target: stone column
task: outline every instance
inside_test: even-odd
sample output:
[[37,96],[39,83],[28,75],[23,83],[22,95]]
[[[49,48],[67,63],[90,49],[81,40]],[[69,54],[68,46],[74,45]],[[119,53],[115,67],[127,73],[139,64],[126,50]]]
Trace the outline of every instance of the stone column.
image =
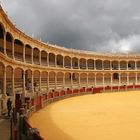
[[41,66],[41,51],[39,51],[39,63]]
[[65,62],[64,59],[65,61],[64,57],[63,55],[63,69],[65,65]]
[[13,68],[12,73],[12,95],[15,101],[15,81],[14,72],[15,72]]
[[55,89],[57,89],[57,73],[55,73]]
[[48,71],[47,82],[47,88],[49,92],[49,73]]
[[39,74],[39,91],[41,91],[41,71]]
[[129,73],[127,73],[127,85],[129,85]]
[[118,61],[118,70],[120,70],[120,61]]
[[88,64],[86,59],[86,69],[88,69]]
[[136,72],[135,77],[135,84],[136,86],[138,82],[137,79],[138,81],[137,76],[138,76]]
[[94,60],[94,70],[96,70],[96,60]]
[[95,82],[94,81],[95,84],[94,84],[96,88],[96,74],[95,75],[95,80],[94,78]]
[[47,64],[49,68],[49,53],[47,53]]
[[135,61],[135,70],[137,70],[137,61]]
[[79,83],[79,89],[81,86],[80,82],[81,84],[80,74],[79,72],[78,83],[79,81],[78,85]]
[[25,62],[25,45],[23,45],[23,62]]
[[34,64],[33,55],[34,48],[32,48],[31,51],[31,58],[32,64]]
[[6,67],[4,65],[3,70],[4,68],[3,73],[3,96],[2,94],[3,98],[6,98],[7,94],[6,96]]
[[6,32],[4,32],[4,45],[3,43],[4,47],[4,54],[7,55],[6,48]]
[[63,75],[63,90],[65,87],[65,72]]
[[111,72],[111,89],[112,91],[113,83],[113,74]]
[[33,72],[32,70],[31,77],[31,88],[33,94],[34,92],[34,79]]
[[55,67],[57,67],[57,55],[55,55]]
[[87,73],[87,75],[87,88],[89,84],[88,75]]
[[73,81],[72,76],[73,78],[72,73],[70,73],[71,75],[71,89],[73,86]]
[[26,83],[25,78],[25,71],[23,71],[22,75],[23,73],[23,94],[22,98],[24,99],[26,97],[25,88],[25,81]]
[[13,59],[15,59],[15,55],[14,50],[15,52],[14,45],[14,39],[12,39],[12,55]]

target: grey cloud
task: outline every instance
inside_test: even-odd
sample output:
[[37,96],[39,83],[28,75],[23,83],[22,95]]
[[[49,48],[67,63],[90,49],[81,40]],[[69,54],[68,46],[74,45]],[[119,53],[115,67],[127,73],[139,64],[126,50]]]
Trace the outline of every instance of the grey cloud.
[[140,1],[138,0],[93,0],[95,1],[87,0],[70,0],[72,1],[66,0],[39,0],[41,1],[33,0],[17,0],[9,1],[3,0],[2,2],[4,9],[8,11],[8,15],[12,21],[16,21],[17,27],[24,31],[30,35],[34,33],[35,38],[40,39],[41,37],[44,42],[48,42],[70,48],[89,50],[101,52],[136,52],[140,51],[140,41],[138,41],[140,38],[140,27],[139,29],[140,21],[140,7],[139,9]]

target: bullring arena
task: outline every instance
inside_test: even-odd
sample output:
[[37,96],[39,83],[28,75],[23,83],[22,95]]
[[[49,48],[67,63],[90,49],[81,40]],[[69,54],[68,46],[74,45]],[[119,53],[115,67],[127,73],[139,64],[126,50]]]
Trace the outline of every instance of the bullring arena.
[[100,53],[70,49],[36,40],[28,36],[13,25],[8,18],[8,17],[0,6],[0,116],[6,112],[6,103],[8,98],[11,98],[13,102],[13,108],[11,122],[11,140],[26,140],[30,139],[39,140],[45,139],[46,140],[88,140],[92,139],[99,140],[105,139],[109,140],[114,139],[120,139],[124,140],[133,139],[137,140],[140,139],[139,129],[140,107],[139,99],[140,99],[140,54],[126,54],[128,55],[120,54]]

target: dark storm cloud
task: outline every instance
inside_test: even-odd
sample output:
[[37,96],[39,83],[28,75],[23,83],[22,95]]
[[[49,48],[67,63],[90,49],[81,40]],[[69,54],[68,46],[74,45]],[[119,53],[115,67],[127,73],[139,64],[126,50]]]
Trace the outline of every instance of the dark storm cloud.
[[4,9],[8,11],[8,15],[13,22],[16,21],[17,27],[25,31],[28,35],[34,34],[35,38],[39,39],[41,38],[44,42],[48,42],[53,44],[57,44],[66,47],[70,48],[74,48],[88,50],[107,52],[140,52],[140,7],[139,9],[140,1],[138,0],[82,0],[39,0],[41,1],[33,0],[14,0],[10,1],[4,0],[2,2]]

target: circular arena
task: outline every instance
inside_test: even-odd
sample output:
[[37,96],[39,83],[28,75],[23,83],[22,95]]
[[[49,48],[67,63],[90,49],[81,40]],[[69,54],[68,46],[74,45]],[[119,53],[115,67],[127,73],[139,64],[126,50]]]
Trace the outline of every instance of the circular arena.
[[[83,138],[90,139],[94,133],[97,140],[101,134],[107,139],[118,139],[122,138],[129,139],[139,139],[138,130],[139,104],[138,104],[140,85],[140,54],[128,54],[126,55],[122,54],[98,53],[94,52],[71,49],[39,41],[28,36],[17,28],[8,18],[8,17],[0,5],[0,116],[6,112],[7,112],[6,105],[7,99],[11,98],[13,102],[13,106],[11,126],[11,139],[15,140],[19,138],[22,139],[28,139],[43,140],[43,131],[40,126],[35,123],[31,124],[36,120],[33,116],[38,116],[43,112],[51,113],[52,117],[45,121],[40,119],[35,122],[44,121],[46,124],[46,131],[47,139],[50,135],[54,135],[50,139],[61,137],[64,139],[81,139]],[[72,119],[73,123],[67,128],[65,123],[69,121],[74,114],[77,121]],[[71,116],[67,117],[67,114],[59,113],[58,116],[54,114],[60,111],[66,106],[65,110]],[[61,119],[59,115],[64,115],[65,120],[60,126]],[[103,122],[99,122],[103,116],[107,120]],[[47,133],[52,130],[59,134],[55,136],[55,133]],[[94,93],[109,93],[107,94],[96,94]],[[73,103],[76,99],[81,101]],[[63,126],[65,131],[60,131]],[[95,122],[97,115],[99,120]],[[82,131],[84,136],[80,138]],[[71,128],[77,124],[78,123],[76,128]],[[110,93],[119,92],[116,94],[110,94]],[[72,104],[75,108],[70,108]],[[77,110],[79,105],[81,110]],[[124,92],[127,94],[121,94],[121,92]],[[68,97],[80,96],[73,98]],[[85,101],[89,98],[89,102]],[[51,116],[43,116],[47,118]],[[93,133],[91,133],[91,129],[93,129]],[[57,108],[57,103],[60,108]],[[126,92],[130,92],[130,94],[126,93]],[[19,123],[19,129],[17,126]],[[39,127],[36,129],[33,127]],[[93,120],[85,119],[88,118]],[[51,129],[49,130],[49,125]],[[72,111],[74,109],[74,113]]]

